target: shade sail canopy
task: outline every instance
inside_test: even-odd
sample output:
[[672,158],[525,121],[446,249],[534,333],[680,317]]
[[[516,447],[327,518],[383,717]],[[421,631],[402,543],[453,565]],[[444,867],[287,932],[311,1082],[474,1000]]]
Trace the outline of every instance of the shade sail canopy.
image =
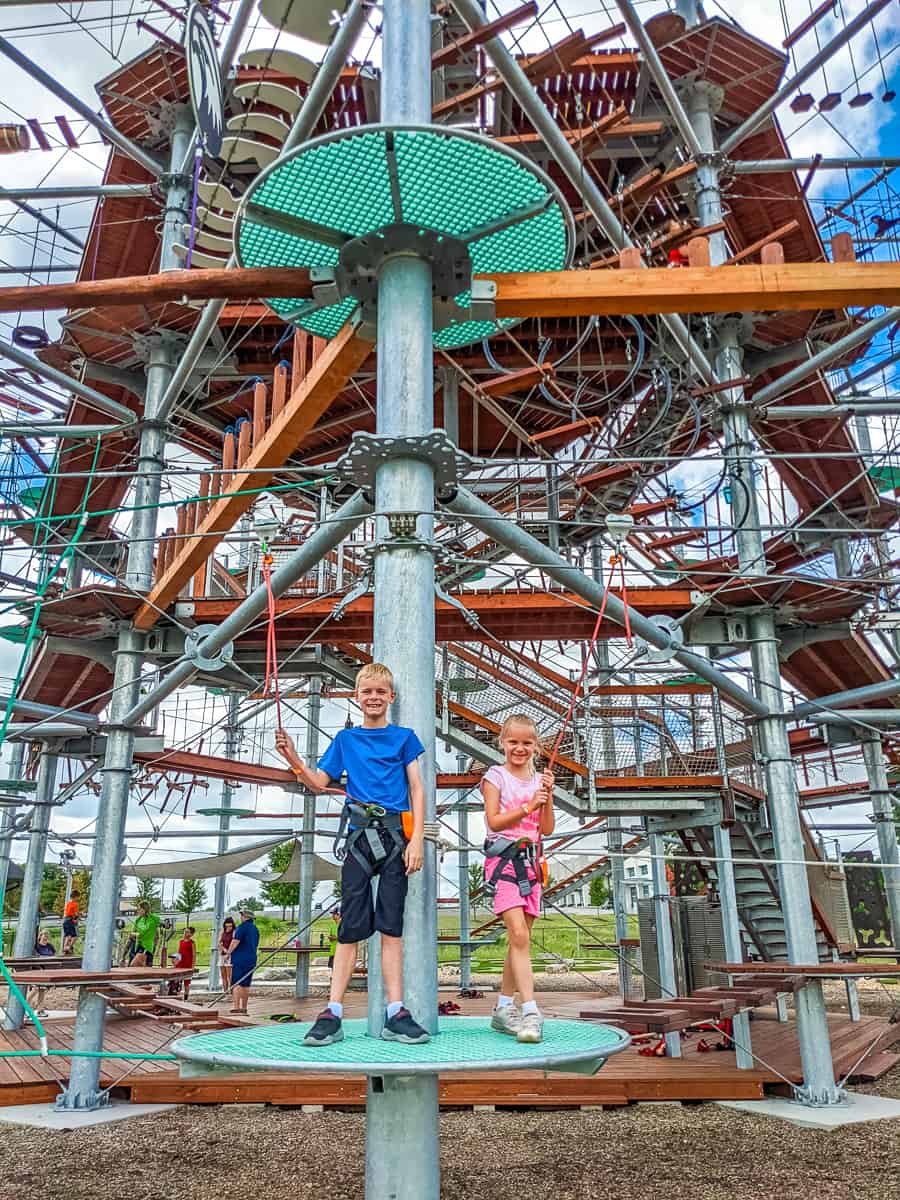
[[208,855],[191,859],[184,859],[174,862],[132,864],[126,861],[122,866],[122,875],[159,879],[195,879],[212,878],[235,872],[269,852],[286,841],[291,841],[290,836],[256,842],[248,846],[221,854]]
[[[295,841],[292,856],[285,870],[280,873],[272,871],[246,871],[241,874],[266,883],[296,883],[300,882],[303,855],[300,841]],[[317,855],[313,855],[313,881],[317,883],[325,881],[333,881],[340,878],[340,866]]]

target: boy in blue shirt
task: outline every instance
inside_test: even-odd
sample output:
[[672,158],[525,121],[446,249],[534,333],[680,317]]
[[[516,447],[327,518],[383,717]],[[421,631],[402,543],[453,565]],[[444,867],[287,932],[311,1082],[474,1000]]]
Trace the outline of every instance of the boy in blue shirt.
[[[347,775],[347,796],[342,823],[349,826],[341,876],[341,915],[328,1004],[303,1040],[307,1046],[324,1046],[342,1040],[343,999],[357,959],[357,943],[379,931],[387,1008],[382,1038],[409,1044],[428,1042],[429,1034],[413,1018],[403,1004],[403,918],[409,876],[423,867],[424,793],[418,758],[425,750],[414,731],[388,722],[388,708],[395,698],[392,672],[382,664],[370,663],[357,674],[355,696],[363,717],[362,725],[339,731],[315,769],[303,762],[286,730],[276,730],[275,745],[298,778],[316,795]],[[371,879],[378,875],[377,901],[373,904]]]

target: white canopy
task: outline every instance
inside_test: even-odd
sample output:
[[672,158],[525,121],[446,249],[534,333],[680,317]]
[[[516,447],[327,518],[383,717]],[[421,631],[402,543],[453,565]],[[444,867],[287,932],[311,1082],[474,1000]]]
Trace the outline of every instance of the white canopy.
[[[292,856],[285,870],[281,873],[270,871],[242,871],[242,875],[253,878],[265,883],[295,883],[300,882],[303,859],[302,847],[300,841],[295,841]],[[340,867],[318,855],[313,855],[313,881],[317,883],[325,881],[333,881],[340,878]]]
[[[202,879],[222,876],[239,870],[290,839],[290,837],[280,837],[256,842],[248,846],[221,854],[216,854],[174,862],[130,864],[127,860],[122,866],[122,875],[159,879]],[[261,873],[260,878],[269,873]]]

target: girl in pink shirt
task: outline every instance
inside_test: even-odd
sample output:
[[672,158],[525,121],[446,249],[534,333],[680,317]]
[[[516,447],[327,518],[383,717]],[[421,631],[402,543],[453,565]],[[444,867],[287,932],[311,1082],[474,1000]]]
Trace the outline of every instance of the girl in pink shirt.
[[[499,1032],[515,1036],[519,1042],[541,1042],[543,1021],[534,998],[534,985],[531,961],[531,928],[540,911],[541,883],[536,866],[537,849],[542,836],[552,833],[555,823],[553,804],[554,777],[548,769],[539,776],[535,763],[539,748],[538,734],[533,721],[526,715],[516,714],[506,719],[500,731],[499,744],[505,755],[505,763],[488,769],[481,783],[488,834],[485,846],[485,880],[490,882],[502,860],[490,852],[492,842],[525,839],[536,848],[519,861],[527,876],[530,893],[523,897],[512,862],[506,862],[497,881],[493,904],[494,912],[502,917],[506,929],[508,945],[498,1003],[492,1014],[491,1027]],[[518,990],[522,1003],[521,1011],[514,1004],[514,994]]]

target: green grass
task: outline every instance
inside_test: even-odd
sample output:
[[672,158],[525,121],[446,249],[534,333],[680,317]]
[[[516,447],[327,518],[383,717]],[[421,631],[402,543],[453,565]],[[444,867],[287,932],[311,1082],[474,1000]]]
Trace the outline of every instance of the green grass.
[[[535,923],[533,934],[533,961],[537,971],[560,959],[575,959],[582,970],[605,970],[615,963],[613,950],[586,950],[583,944],[595,941],[613,945],[615,941],[615,922],[612,914],[584,915],[580,909],[572,909],[572,920],[553,910]],[[296,935],[297,923],[259,914],[256,919],[262,948],[278,946]],[[472,970],[488,973],[499,971],[505,956],[507,938],[501,933],[497,941],[473,951]],[[201,970],[208,966],[213,933],[210,921],[195,921],[196,962]],[[327,955],[332,922],[327,916],[316,921],[303,937],[303,944],[317,946],[322,941],[322,955]],[[459,936],[459,921],[456,912],[438,914],[439,931],[442,935]],[[459,962],[459,946],[439,945],[438,960],[442,965]],[[283,954],[272,956],[259,954],[261,966],[294,964],[295,955]],[[179,917],[168,943],[169,954],[174,954],[186,922]],[[470,921],[473,929],[489,920],[491,914],[479,910]],[[4,954],[11,954],[13,935],[11,930],[4,930]],[[636,919],[630,918],[629,936],[636,936]],[[74,953],[80,953],[82,944],[79,938]],[[498,932],[496,927],[485,936],[493,936]]]

